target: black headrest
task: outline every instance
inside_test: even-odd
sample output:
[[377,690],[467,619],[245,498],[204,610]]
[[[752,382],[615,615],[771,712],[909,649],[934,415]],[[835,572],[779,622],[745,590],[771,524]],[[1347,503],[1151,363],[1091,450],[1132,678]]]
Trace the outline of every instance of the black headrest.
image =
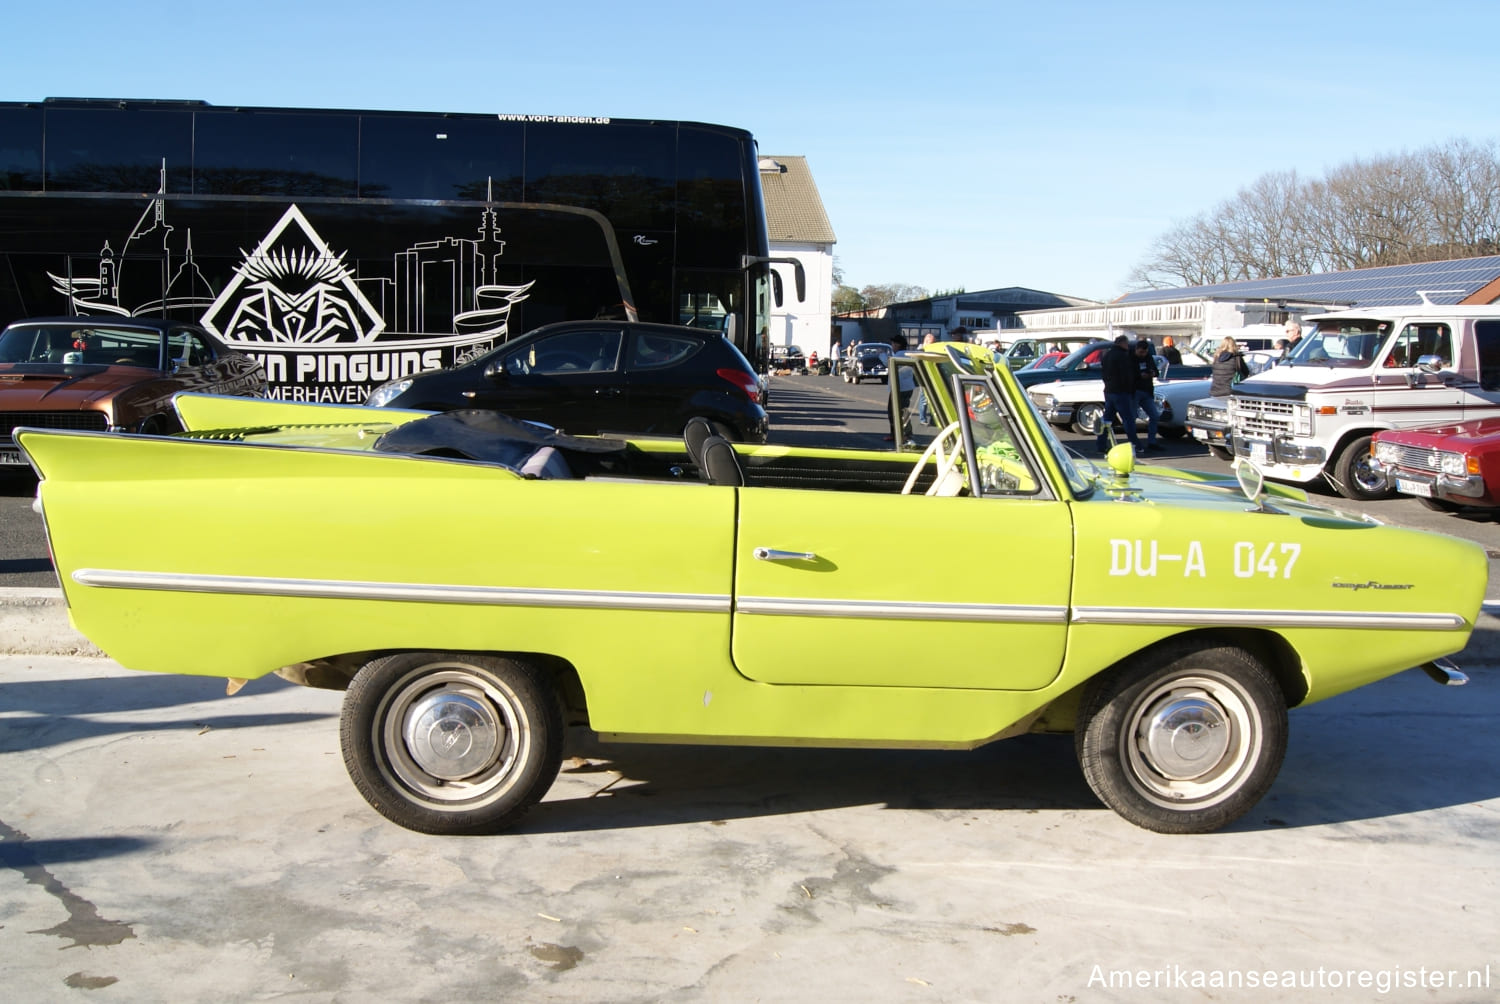
[[703,461],[700,465],[700,472],[706,480],[715,485],[744,486],[744,479],[733,446],[725,439],[715,435],[705,440],[702,447]]
[[705,441],[717,434],[709,420],[702,416],[695,416],[687,421],[684,431],[684,439],[685,447],[694,464],[701,468],[703,464],[702,448]]

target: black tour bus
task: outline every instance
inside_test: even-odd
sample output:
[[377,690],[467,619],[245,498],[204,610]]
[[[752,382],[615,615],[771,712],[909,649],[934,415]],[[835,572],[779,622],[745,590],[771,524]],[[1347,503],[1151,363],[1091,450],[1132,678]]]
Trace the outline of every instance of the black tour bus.
[[600,318],[657,321],[720,329],[764,372],[772,276],[754,139],[746,131],[699,123],[575,117],[218,107],[200,101],[52,99],[0,103],[0,324],[36,315],[79,314],[172,317],[199,322],[232,346],[260,358],[276,398],[356,404],[382,381],[455,364],[514,335],[553,321]]

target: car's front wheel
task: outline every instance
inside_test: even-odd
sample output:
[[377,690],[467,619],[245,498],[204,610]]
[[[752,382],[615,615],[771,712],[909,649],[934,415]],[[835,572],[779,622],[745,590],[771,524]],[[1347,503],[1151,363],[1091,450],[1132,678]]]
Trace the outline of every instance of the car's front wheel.
[[1075,432],[1082,435],[1098,435],[1102,427],[1104,408],[1103,403],[1085,403],[1077,406],[1075,410],[1072,424]]
[[1181,643],[1138,656],[1087,684],[1080,700],[1075,741],[1078,758],[1089,785],[1104,803],[1135,825],[1162,833],[1201,833],[1221,828],[1250,810],[1272,785],[1286,751],[1287,717],[1284,695],[1266,668],[1246,651],[1233,647],[1204,647]]
[[1357,501],[1372,501],[1388,498],[1396,493],[1388,473],[1375,467],[1370,453],[1372,436],[1360,436],[1348,443],[1339,455],[1335,464],[1334,479],[1336,489],[1346,498]]
[[341,719],[341,747],[346,767],[357,789],[375,810],[397,824],[425,834],[492,833],[513,824],[550,788],[559,770],[563,729],[559,704],[548,678],[533,666],[510,659],[464,654],[404,653],[373,660],[359,670],[345,695]]

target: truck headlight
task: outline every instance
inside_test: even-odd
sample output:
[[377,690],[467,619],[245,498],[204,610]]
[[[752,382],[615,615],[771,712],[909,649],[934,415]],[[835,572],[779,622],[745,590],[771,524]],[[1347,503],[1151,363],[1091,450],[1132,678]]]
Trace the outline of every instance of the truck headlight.
[[1294,434],[1301,436],[1312,436],[1312,422],[1310,406],[1303,404],[1293,406],[1293,420]]
[[1374,458],[1383,464],[1395,466],[1399,459],[1399,448],[1396,444],[1383,441],[1377,441],[1374,447]]
[[383,407],[402,394],[409,390],[413,383],[411,377],[385,383],[375,388],[370,394],[365,403],[368,407]]

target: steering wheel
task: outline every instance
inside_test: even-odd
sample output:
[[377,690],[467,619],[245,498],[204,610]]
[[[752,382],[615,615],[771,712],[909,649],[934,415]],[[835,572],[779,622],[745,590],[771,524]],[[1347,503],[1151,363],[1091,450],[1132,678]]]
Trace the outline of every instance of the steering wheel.
[[[944,480],[957,464],[963,452],[963,441],[958,420],[946,425],[926,447],[910,473],[900,493],[906,495],[910,494],[919,476],[933,456],[939,457],[938,469],[932,484],[924,493],[929,496],[936,495]],[[944,454],[942,447],[947,440],[952,440],[952,447]]]

